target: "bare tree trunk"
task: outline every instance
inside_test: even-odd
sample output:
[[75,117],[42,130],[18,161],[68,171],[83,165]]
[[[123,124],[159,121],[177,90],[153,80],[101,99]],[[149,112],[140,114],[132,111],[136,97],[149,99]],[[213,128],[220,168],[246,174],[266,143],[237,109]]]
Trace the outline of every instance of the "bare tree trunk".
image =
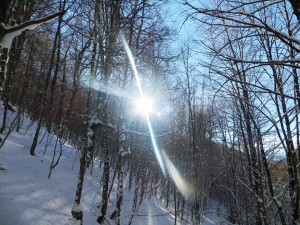
[[79,170],[77,186],[75,198],[73,207],[71,213],[74,219],[75,218],[78,222],[78,219],[81,223],[82,225],[83,218],[83,214],[82,209],[80,205],[81,200],[81,196],[83,187],[84,179],[86,167],[86,153],[85,146],[84,148],[81,152],[80,159],[80,166]]
[[[61,48],[61,29],[62,17],[59,17],[57,31],[56,35],[58,36],[57,41],[57,49],[55,66],[54,73],[52,80],[50,94],[50,98],[48,107],[47,122],[47,129],[50,134],[53,120],[51,117],[53,116],[52,114],[53,106],[54,96],[56,85],[57,80],[60,66]],[[64,0],[62,8],[64,11],[66,0]]]
[[[108,194],[109,170],[109,157],[108,134],[108,108],[106,100],[107,100],[107,95],[108,94],[104,93],[103,99],[105,99],[105,103],[103,106],[103,120],[104,124],[103,133],[103,155],[104,165],[102,179],[103,184],[102,195],[102,201],[101,214],[96,221],[100,224],[103,224],[107,211],[109,197]],[[107,83],[112,71],[114,52],[115,54],[115,46],[119,32],[120,28],[120,20],[121,6],[122,0],[118,0],[112,4],[111,8],[112,12],[111,14],[110,29],[108,43],[108,53],[105,59],[103,72],[104,74],[104,85],[107,85]]]
[[[78,179],[75,197],[74,204],[72,210],[72,216],[82,224],[83,218],[83,214],[82,209],[80,205],[83,186],[84,182],[84,178],[86,169],[86,161],[88,152],[89,140],[88,142],[89,137],[88,135],[90,116],[91,105],[90,103],[92,96],[88,94],[86,103],[86,107],[84,120],[85,120],[84,132],[84,136],[82,141],[83,147],[81,150],[80,159],[80,166],[79,170]],[[69,109],[71,113],[72,108],[69,108]],[[76,72],[78,71],[73,71]]]
[[119,141],[119,145],[118,160],[117,164],[118,178],[117,199],[116,208],[114,212],[112,213],[111,218],[116,218],[117,222],[117,225],[121,225],[120,216],[121,208],[123,201],[123,184],[124,174],[123,161],[123,157],[126,153],[125,144],[126,137],[125,130],[125,121],[123,113],[124,113],[124,102],[125,101],[121,100],[120,107],[120,116],[118,125]]
[[[107,212],[108,203],[109,199],[108,193],[109,187],[109,171],[110,167],[109,163],[109,159],[108,132],[108,126],[104,126],[103,129],[103,152],[102,150],[103,155],[104,165],[103,170],[102,181],[103,185],[102,190],[102,199],[101,214],[97,219],[97,223],[102,224],[103,223]],[[107,124],[108,120],[107,104],[106,106],[105,104],[103,111],[103,120],[105,125]]]
[[43,99],[42,101],[40,114],[39,116],[37,128],[34,137],[33,142],[30,149],[30,153],[32,156],[35,155],[35,151],[37,144],[38,138],[41,128],[42,124],[45,114],[48,100],[47,96],[48,92],[48,89],[52,72],[54,66],[54,62],[55,54],[57,49],[58,39],[60,34],[61,24],[60,24],[62,20],[63,14],[61,13],[59,14],[60,18],[60,23],[58,23],[56,32],[55,37],[53,42],[53,46],[51,55],[49,69],[47,75],[43,92]]

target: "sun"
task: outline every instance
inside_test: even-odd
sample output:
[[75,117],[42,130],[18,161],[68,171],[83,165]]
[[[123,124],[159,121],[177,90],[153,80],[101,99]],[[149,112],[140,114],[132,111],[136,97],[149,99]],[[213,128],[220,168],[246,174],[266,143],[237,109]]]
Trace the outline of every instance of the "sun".
[[146,96],[140,96],[134,100],[134,111],[139,114],[146,115],[148,115],[154,112],[155,109],[154,104],[154,99],[150,97]]

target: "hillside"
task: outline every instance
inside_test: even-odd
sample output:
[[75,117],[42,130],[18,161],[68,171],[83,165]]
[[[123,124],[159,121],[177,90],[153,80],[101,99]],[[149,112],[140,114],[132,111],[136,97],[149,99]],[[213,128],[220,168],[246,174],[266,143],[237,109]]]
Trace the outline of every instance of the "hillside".
[[[68,225],[76,223],[71,215],[71,212],[75,194],[79,165],[78,155],[76,150],[67,144],[62,145],[62,155],[58,165],[53,170],[50,179],[48,179],[49,171],[56,142],[56,137],[48,134],[44,129],[41,133],[36,156],[30,156],[29,151],[35,125],[31,125],[27,119],[19,133],[15,132],[11,133],[0,151],[0,211],[1,225],[46,225],[55,224]],[[134,195],[134,187],[129,191],[125,181],[124,192],[124,201],[121,214],[121,224],[128,224],[131,219],[133,225],[150,224],[165,225],[174,224],[174,217],[173,210],[164,208],[158,198],[154,197],[145,199],[135,212],[132,212],[132,207]],[[99,211],[101,186],[99,185],[102,171],[98,166],[99,164],[95,161],[92,176],[88,170],[85,177],[82,200],[82,204],[84,215],[83,225],[97,225],[96,221]],[[110,213],[114,209],[115,195],[113,191],[109,205]],[[218,224],[205,217],[204,224]],[[176,223],[179,224],[189,224],[188,220]],[[114,224],[114,221],[109,219],[105,224]],[[59,154],[60,149],[58,146],[55,153]]]

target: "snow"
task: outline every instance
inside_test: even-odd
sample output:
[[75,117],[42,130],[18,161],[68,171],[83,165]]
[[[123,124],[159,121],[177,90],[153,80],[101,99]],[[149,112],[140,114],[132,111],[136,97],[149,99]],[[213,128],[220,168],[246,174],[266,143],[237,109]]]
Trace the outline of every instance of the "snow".
[[[79,157],[75,157],[79,153],[68,144],[62,146],[63,151],[61,159],[58,166],[53,169],[50,179],[48,179],[49,169],[53,155],[56,139],[56,135],[52,138],[47,138],[48,133],[44,130],[41,131],[39,143],[36,150],[36,156],[29,156],[30,149],[36,125],[25,118],[22,128],[19,133],[13,131],[0,150],[0,211],[1,225],[48,225],[52,224],[69,225],[80,224],[73,219],[71,215],[72,210],[83,210],[83,225],[98,225],[96,221],[99,214],[100,209],[98,208],[101,203],[101,187],[100,183],[102,170],[95,161],[92,176],[88,170],[86,174],[83,189],[82,197],[80,205],[74,205],[74,201],[79,167]],[[134,186],[130,191],[128,188],[128,177],[124,176],[124,198],[121,213],[121,224],[128,224],[132,214],[134,215],[132,225],[150,224],[151,225],[169,225],[174,224],[174,219],[173,210],[164,207],[158,198],[153,197],[145,200],[138,206],[138,210],[132,212],[133,199],[134,193]],[[114,211],[116,207],[116,191],[113,192],[109,201],[108,215]],[[205,218],[203,225],[217,224],[210,219]],[[107,221],[110,225],[116,223],[107,216]],[[189,224],[186,220],[181,223],[177,222],[178,225]],[[45,152],[46,145],[48,150]],[[48,144],[46,140],[50,140]]]
[[79,204],[74,204],[72,210],[74,212],[79,212],[83,211],[83,209],[81,205],[80,204],[78,205]]
[[[77,176],[75,171],[68,171],[62,168],[58,173],[55,169],[50,180],[47,176],[51,162],[49,158],[39,155],[35,157],[29,156],[29,148],[32,137],[28,136],[23,136],[13,133],[6,142],[0,151],[0,166],[6,169],[5,173],[1,172],[0,177],[0,214],[1,222],[6,225],[31,224],[71,224],[70,215],[72,203],[70,200],[74,198],[75,188],[75,183],[71,180],[76,180]],[[41,153],[42,148],[39,148],[39,153]]]
[[[1,41],[0,42],[0,46],[4,48],[8,48],[10,47],[12,42],[15,37],[20,35],[23,31],[28,30],[32,30],[36,28],[36,27],[40,25],[41,24],[32,24],[34,25],[30,25],[22,29],[16,30],[16,31],[5,34]],[[6,26],[5,28],[7,29],[8,27]]]
[[[0,26],[7,32],[1,40],[0,38],[0,47],[5,48],[9,48],[14,38],[19,35],[24,31],[26,30],[30,30],[34,29],[45,22],[49,22],[55,19],[59,14],[63,13],[65,12],[59,12],[54,14],[53,14],[43,18],[30,20],[30,23],[27,21],[20,24],[19,25],[17,24],[10,26],[3,23],[0,23]],[[15,31],[12,31],[9,29],[14,28]]]

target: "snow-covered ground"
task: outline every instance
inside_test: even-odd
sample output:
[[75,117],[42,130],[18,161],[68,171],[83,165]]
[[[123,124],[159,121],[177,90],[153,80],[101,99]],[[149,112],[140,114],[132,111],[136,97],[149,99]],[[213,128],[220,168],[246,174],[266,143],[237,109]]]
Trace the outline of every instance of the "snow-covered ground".
[[[75,222],[71,215],[71,211],[75,195],[79,165],[77,151],[67,144],[62,146],[63,153],[58,166],[52,172],[51,178],[48,179],[49,170],[54,150],[56,140],[55,136],[47,141],[48,134],[43,130],[40,136],[40,142],[36,150],[36,156],[30,156],[29,152],[35,129],[34,123],[28,130],[29,120],[25,120],[23,127],[19,132],[12,132],[0,150],[0,225],[48,225],[53,224],[58,225],[71,225]],[[88,170],[85,178],[81,205],[82,204],[84,215],[83,225],[94,225],[98,224],[96,220],[99,214],[99,207],[101,196],[101,187],[100,183],[101,175],[101,168],[97,168],[97,163],[95,163],[92,177]],[[144,200],[135,214],[132,225],[169,225],[174,224],[174,218],[170,209],[165,209],[156,197],[148,200]],[[124,194],[124,199],[121,216],[122,216],[121,224],[128,224],[132,213],[133,195],[133,190],[129,190],[125,183]],[[204,224],[221,224],[205,217]],[[115,199],[110,202],[109,210],[113,210]],[[115,224],[109,219],[106,224]],[[186,221],[178,224],[188,224]],[[59,145],[56,151],[60,150]],[[111,197],[114,198],[114,192]]]

